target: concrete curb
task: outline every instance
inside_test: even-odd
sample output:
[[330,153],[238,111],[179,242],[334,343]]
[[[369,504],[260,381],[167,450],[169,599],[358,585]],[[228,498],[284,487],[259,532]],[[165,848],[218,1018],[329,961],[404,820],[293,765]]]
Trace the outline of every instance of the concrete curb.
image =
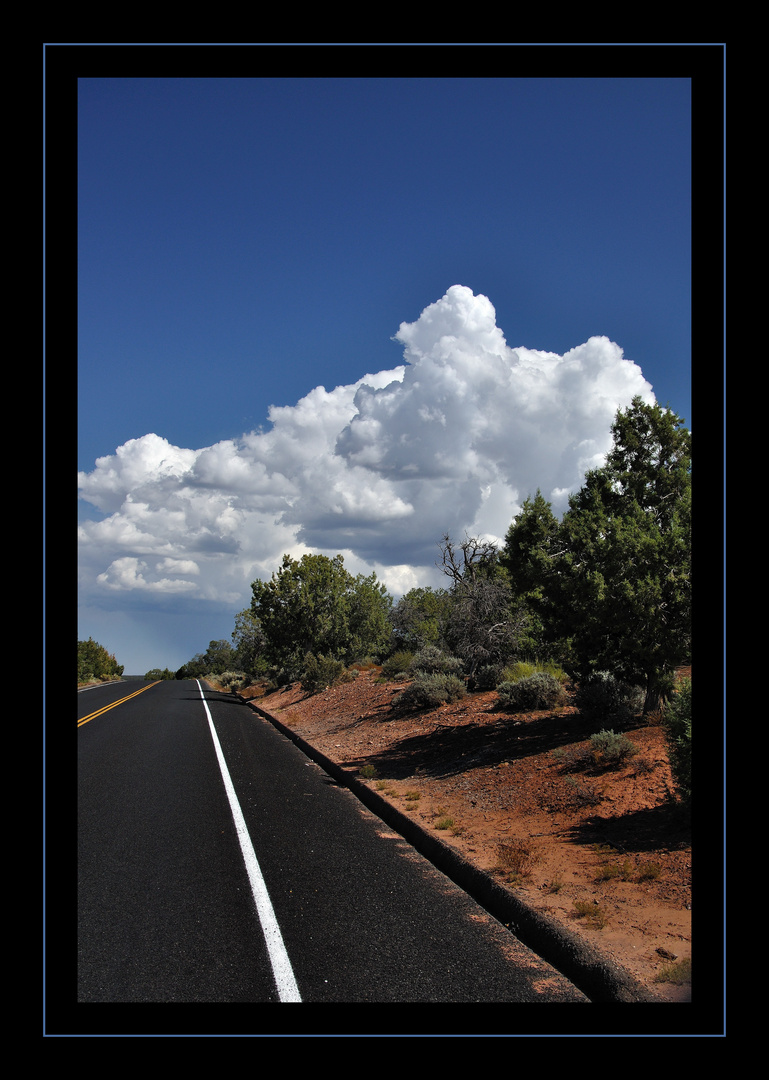
[[571,980],[594,1003],[660,1003],[660,999],[633,978],[630,974],[551,917],[535,910],[470,862],[460,853],[427,830],[357,778],[353,772],[334,762],[294,732],[274,715],[249,699],[242,699],[253,710],[266,719],[341,785],[347,788],[371,811],[396,831],[437,868],[463,889],[492,916],[505,926],[525,945]]

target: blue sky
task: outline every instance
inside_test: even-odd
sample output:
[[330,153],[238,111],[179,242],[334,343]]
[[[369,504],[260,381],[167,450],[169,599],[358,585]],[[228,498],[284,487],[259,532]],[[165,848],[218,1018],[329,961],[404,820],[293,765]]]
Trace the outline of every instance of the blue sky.
[[268,577],[285,551],[342,551],[351,572],[376,572],[395,595],[416,583],[435,583],[436,542],[445,531],[500,536],[525,497],[539,485],[560,510],[586,468],[605,452],[612,413],[638,391],[670,406],[692,426],[691,81],[684,77],[328,78],[80,78],[78,92],[78,437],[80,557],[78,636],[99,640],[134,674],[155,666],[177,667],[216,638],[228,637],[255,577]]

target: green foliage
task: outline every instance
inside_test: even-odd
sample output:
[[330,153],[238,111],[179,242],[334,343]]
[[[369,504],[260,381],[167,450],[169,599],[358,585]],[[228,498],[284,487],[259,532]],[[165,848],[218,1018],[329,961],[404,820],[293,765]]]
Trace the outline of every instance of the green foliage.
[[537,661],[521,660],[505,667],[497,684],[504,682],[514,683],[539,673],[543,673],[553,676],[563,687],[567,681],[567,675],[559,665],[551,661]]
[[503,681],[510,682],[516,682],[534,675],[538,670],[536,664],[530,661],[517,661],[517,662],[505,668],[503,674]]
[[619,410],[612,428],[614,443],[604,467],[588,473],[582,489],[571,498],[557,536],[557,550],[552,549],[544,580],[548,618],[561,636],[571,638],[578,668],[582,674],[596,668],[609,671],[624,682],[645,686],[644,712],[656,710],[667,689],[671,671],[689,655],[691,635],[691,437],[679,417],[658,405],[648,405],[638,396],[627,410]]
[[691,801],[691,678],[681,680],[677,690],[665,707],[663,714],[663,724],[668,744],[671,768],[676,784],[679,796],[685,804]]
[[250,684],[250,679],[248,675],[241,671],[226,671],[213,676],[212,679],[217,685],[223,689],[235,692]]
[[464,681],[455,674],[443,672],[426,672],[422,671],[417,673],[412,683],[400,694],[393,699],[393,704],[421,709],[428,708],[435,708],[443,704],[455,702],[465,696],[466,692]]
[[519,649],[529,655],[539,655],[540,650],[548,647],[551,655],[558,636],[557,621],[553,616],[552,578],[554,573],[554,558],[558,548],[560,525],[551,508],[538,489],[535,498],[527,498],[507,531],[504,545],[500,553],[500,563],[507,570],[514,607],[521,621]]
[[629,758],[636,755],[639,749],[637,745],[621,733],[616,733],[612,730],[603,730],[592,735],[590,739],[591,751],[594,757],[599,763],[609,765],[619,765]]
[[504,669],[502,663],[484,665],[478,668],[469,682],[470,688],[477,691],[494,690],[504,678]]
[[543,671],[551,675],[558,680],[561,685],[565,685],[568,680],[567,673],[562,669],[560,665],[552,661],[542,661],[537,663],[537,670]]
[[551,504],[546,501],[538,488],[535,499],[527,498],[507,531],[504,547],[500,555],[500,562],[508,571],[514,596],[542,599],[542,580],[548,575],[553,550],[557,545],[559,524],[552,511]]
[[531,618],[521,639],[537,658],[545,648],[579,678],[596,669],[610,672],[620,680],[645,688],[644,712],[654,711],[669,693],[671,672],[688,657],[691,637],[691,436],[675,413],[636,397],[629,408],[619,411],[612,426],[613,446],[603,467],[587,473],[582,488],[570,497],[568,509],[559,523],[539,491],[534,499],[527,499],[509,529],[499,560],[508,573],[513,602]]
[[124,668],[116,662],[114,655],[110,654],[104,647],[90,638],[86,641],[78,641],[77,646],[78,676],[78,683],[100,680],[118,679],[122,676]]
[[[691,436],[675,413],[636,397],[629,408],[618,412],[612,427],[613,446],[603,467],[589,472],[560,523],[539,491],[525,502],[510,527],[501,552],[491,541],[468,537],[458,545],[446,534],[441,541],[442,569],[452,582],[449,590],[413,589],[395,605],[374,574],[354,577],[345,570],[343,556],[305,555],[298,561],[287,555],[269,581],[253,581],[251,607],[237,616],[233,644],[216,642],[178,671],[177,678],[240,670],[252,676],[269,674],[279,685],[300,679],[321,683],[321,664],[349,665],[364,656],[388,658],[383,666],[384,677],[396,677],[405,664],[401,652],[416,653],[408,667],[416,682],[425,675],[458,676],[466,672],[472,688],[529,685],[512,693],[519,708],[547,708],[558,702],[565,670],[579,681],[579,708],[600,718],[635,711],[640,685],[646,690],[642,709],[649,713],[670,696],[672,673],[689,655],[691,636]],[[534,666],[523,678],[504,670],[512,658],[530,656]]]
[[266,647],[266,636],[260,623],[249,607],[235,615],[235,628],[232,633],[231,637],[233,645],[232,660],[234,669],[246,673],[252,677],[265,673],[266,663],[264,655]]
[[390,617],[392,599],[383,583],[379,583],[374,572],[367,576],[361,574],[349,579],[347,595],[347,622],[349,637],[345,650],[345,658],[348,663],[362,658],[379,657],[389,652],[394,641]]
[[353,577],[344,568],[342,556],[305,555],[298,561],[285,554],[280,569],[266,582],[258,580],[252,583],[251,615],[260,627],[265,639],[264,656],[278,669],[299,679],[304,668],[304,657],[309,653],[341,660],[346,664],[363,656],[377,656],[389,652],[393,635],[388,616],[393,600],[374,575]]
[[407,650],[397,650],[382,663],[382,675],[388,679],[395,679],[406,674],[409,670],[414,657],[414,653]]
[[302,686],[308,693],[312,694],[345,681],[349,681],[358,676],[357,670],[348,670],[343,662],[330,657],[308,653],[305,658],[305,665],[301,677]]
[[416,651],[428,645],[441,646],[450,611],[450,595],[446,589],[415,588],[403,595],[390,611],[390,620],[397,640],[404,649]]
[[626,720],[643,709],[644,694],[641,688],[624,682],[608,671],[597,671],[592,673],[578,684],[575,696],[575,704],[586,718],[600,720],[611,718]]
[[524,676],[513,682],[503,682],[496,688],[500,701],[505,707],[517,712],[529,710],[552,709],[565,702],[564,690],[559,680],[549,673],[542,671],[538,671],[532,674]]
[[[217,680],[222,674],[235,671],[244,672],[243,668],[238,665],[239,653],[229,642],[223,639],[210,641],[207,649],[204,653],[199,653],[177,670],[175,674],[175,679],[197,679],[212,676]],[[250,671],[245,674],[255,674]]]
[[203,678],[209,675],[218,676],[235,668],[235,651],[228,641],[220,640],[210,640],[208,648],[205,652],[197,654],[174,674],[177,679],[194,679]]

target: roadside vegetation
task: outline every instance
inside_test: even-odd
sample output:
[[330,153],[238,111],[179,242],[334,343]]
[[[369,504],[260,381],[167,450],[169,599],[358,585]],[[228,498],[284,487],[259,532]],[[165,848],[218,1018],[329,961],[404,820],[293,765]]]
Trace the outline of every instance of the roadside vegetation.
[[155,668],[146,672],[144,676],[146,680],[158,681],[167,680],[173,680],[176,676],[174,672],[167,668],[163,669]]
[[115,656],[109,653],[106,648],[90,638],[86,640],[77,642],[78,676],[78,686],[82,686],[102,682],[114,681],[119,680],[122,676],[124,668],[116,662]]
[[405,683],[395,702],[396,708],[429,709],[477,691],[496,690],[502,705],[512,712],[560,708],[570,686],[579,711],[596,722],[592,755],[607,763],[632,753],[620,729],[633,715],[659,716],[664,722],[681,799],[690,793],[691,681],[676,690],[675,668],[690,663],[691,621],[691,437],[682,420],[669,410],[635,399],[628,409],[619,411],[612,428],[613,446],[603,466],[587,473],[582,488],[570,497],[568,509],[559,521],[540,491],[524,500],[501,545],[470,535],[459,541],[446,534],[437,542],[437,565],[447,578],[445,588],[414,588],[395,602],[374,574],[352,576],[340,555],[285,556],[271,579],[253,581],[250,606],[236,615],[231,640],[213,641],[174,674],[176,678],[200,677],[223,689],[237,690],[260,682],[267,691],[300,682],[309,695],[357,677],[363,667],[377,665],[383,678]]

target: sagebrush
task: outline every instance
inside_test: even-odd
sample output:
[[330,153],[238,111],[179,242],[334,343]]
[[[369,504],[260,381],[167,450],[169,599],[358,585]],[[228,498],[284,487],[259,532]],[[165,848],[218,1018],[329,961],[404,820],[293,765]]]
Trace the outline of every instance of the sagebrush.
[[535,710],[555,708],[565,702],[565,692],[559,680],[549,673],[539,671],[513,682],[505,681],[496,688],[501,703],[513,711]]
[[393,704],[402,705],[418,708],[432,708],[459,700],[466,694],[466,688],[463,680],[453,674],[419,672],[409,686],[393,700]]
[[620,764],[640,751],[638,746],[624,734],[616,733],[612,730],[603,730],[590,736],[591,751],[596,761],[601,764],[612,765]]
[[359,673],[357,669],[347,669],[343,662],[332,657],[321,654],[312,654],[308,653],[305,658],[304,670],[301,677],[302,687],[311,694],[344,681],[352,681]]

